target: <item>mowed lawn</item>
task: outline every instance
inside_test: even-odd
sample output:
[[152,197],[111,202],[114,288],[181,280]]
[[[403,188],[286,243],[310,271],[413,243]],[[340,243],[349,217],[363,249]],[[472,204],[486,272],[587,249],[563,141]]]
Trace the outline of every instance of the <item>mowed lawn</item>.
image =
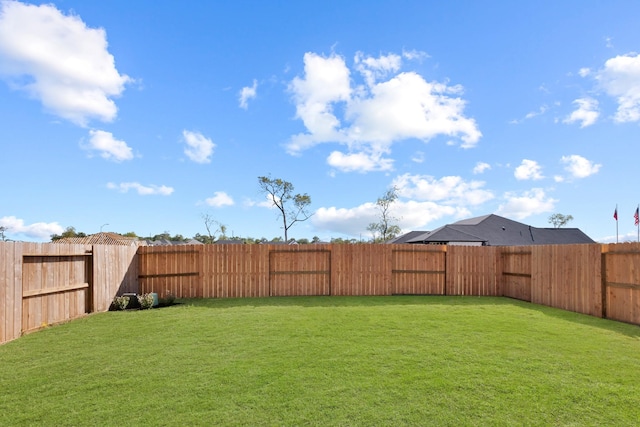
[[152,310],[102,313],[37,332],[0,346],[0,425],[97,425],[202,425],[273,426],[287,425],[348,426],[406,425],[551,426],[631,426],[640,423],[640,327],[634,326],[501,298],[455,297],[308,297],[213,300],[183,300],[181,305]]

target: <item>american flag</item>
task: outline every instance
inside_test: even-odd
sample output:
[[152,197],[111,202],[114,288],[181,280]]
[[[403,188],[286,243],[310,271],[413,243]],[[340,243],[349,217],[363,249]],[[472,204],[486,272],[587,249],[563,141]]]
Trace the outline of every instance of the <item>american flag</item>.
[[617,206],[614,212],[613,217],[617,222],[618,219]]
[[636,210],[634,216],[634,221],[635,219],[634,225],[638,226],[640,222],[640,205]]

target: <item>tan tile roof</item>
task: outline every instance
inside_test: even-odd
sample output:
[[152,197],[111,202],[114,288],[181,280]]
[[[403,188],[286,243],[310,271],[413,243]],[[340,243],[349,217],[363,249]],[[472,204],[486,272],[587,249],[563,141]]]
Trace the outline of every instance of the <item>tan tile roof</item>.
[[130,246],[138,244],[138,239],[134,237],[127,237],[111,232],[102,232],[84,237],[78,237],[64,238],[56,240],[52,243],[71,244],[98,244],[113,245]]

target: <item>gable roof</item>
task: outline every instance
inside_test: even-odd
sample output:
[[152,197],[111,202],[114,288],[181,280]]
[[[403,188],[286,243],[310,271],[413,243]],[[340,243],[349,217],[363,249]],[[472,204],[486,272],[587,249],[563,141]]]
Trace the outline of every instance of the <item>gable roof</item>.
[[442,244],[459,243],[478,244],[496,246],[513,246],[547,244],[567,244],[594,243],[594,241],[577,228],[537,228],[493,214],[491,214],[462,220],[439,228],[408,239],[406,243]]

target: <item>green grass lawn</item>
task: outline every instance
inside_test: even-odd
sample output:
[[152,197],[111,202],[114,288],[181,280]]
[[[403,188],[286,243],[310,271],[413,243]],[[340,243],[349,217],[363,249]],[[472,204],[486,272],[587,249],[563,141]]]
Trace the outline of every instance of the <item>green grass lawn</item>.
[[628,426],[640,424],[640,327],[634,326],[506,299],[482,297],[297,297],[289,298],[210,300],[186,300],[180,305],[154,310],[101,313],[34,333],[0,347],[0,425],[239,425],[447,425],[510,426],[515,425]]

